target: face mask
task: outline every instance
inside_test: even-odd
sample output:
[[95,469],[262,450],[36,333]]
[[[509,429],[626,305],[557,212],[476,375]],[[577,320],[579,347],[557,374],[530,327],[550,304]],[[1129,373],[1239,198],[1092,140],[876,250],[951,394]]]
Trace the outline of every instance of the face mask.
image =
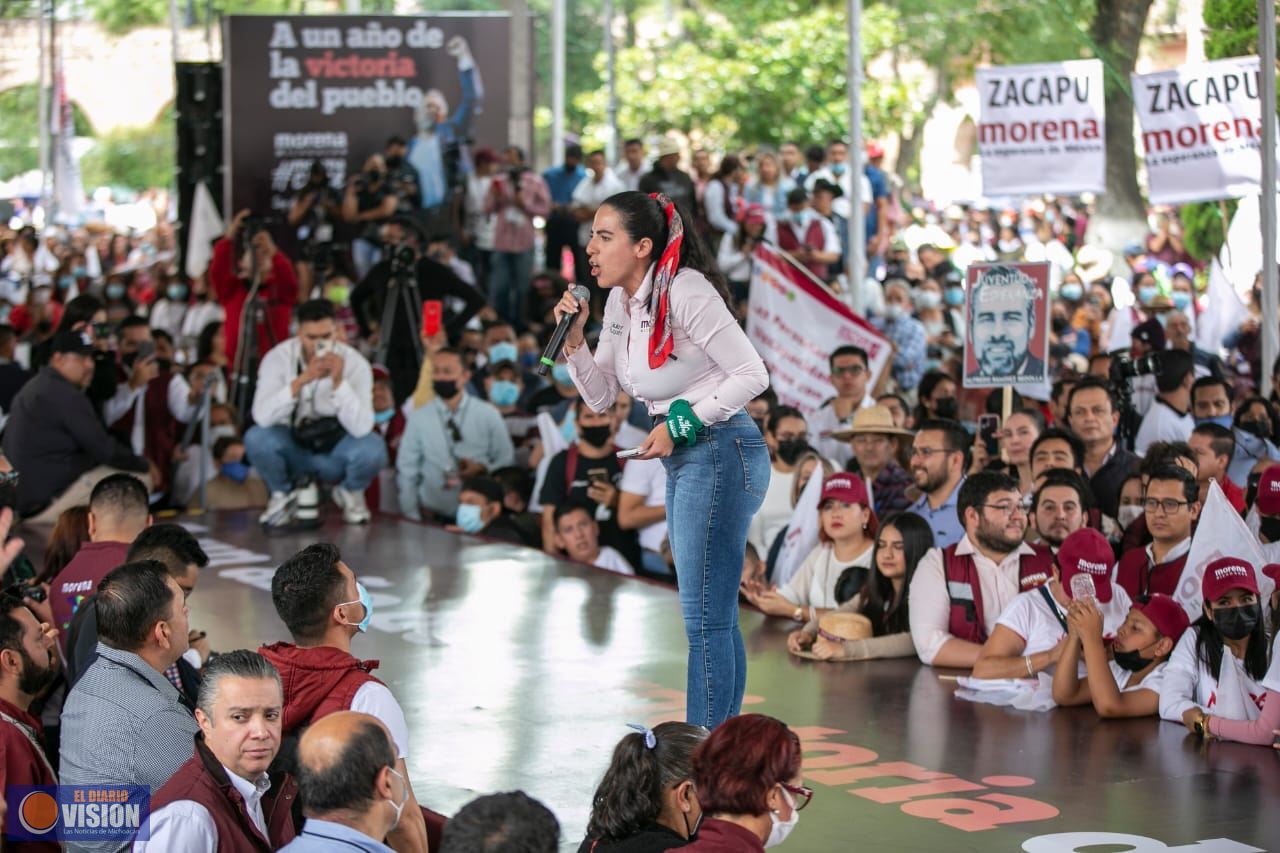
[[556,363],[552,370],[552,376],[555,383],[562,385],[569,385],[573,383],[566,364],[562,363]]
[[1159,293],[1158,287],[1151,285],[1145,285],[1138,288],[1139,301],[1145,305],[1149,305]]
[[231,424],[223,424],[210,427],[210,439],[211,443],[215,442],[219,438],[226,437],[237,438],[238,434],[235,426]]
[[799,812],[795,808],[795,803],[787,790],[783,787],[782,792],[783,796],[791,810],[790,818],[785,821],[779,819],[776,812],[769,812],[772,826],[769,836],[764,845],[766,849],[782,844],[796,827],[799,819]]
[[403,776],[392,767],[388,767],[388,770],[401,780],[404,791],[403,795],[399,804],[388,802],[395,811],[395,819],[392,825],[391,830],[398,826],[402,811],[407,801],[409,794],[408,787]]
[[242,461],[237,462],[226,462],[221,465],[220,470],[222,475],[238,483],[244,482],[247,478],[249,470],[249,466]]
[[169,373],[173,367],[173,363],[172,359],[157,358],[156,363],[159,373],[164,374]]
[[394,417],[396,409],[392,408],[386,410],[374,413],[374,422],[379,425],[389,423]]
[[1275,543],[1280,542],[1280,517],[1272,516],[1262,516],[1260,519],[1259,533],[1266,539],[1267,543]]
[[1190,293],[1183,291],[1174,291],[1171,295],[1171,300],[1175,308],[1179,310],[1185,310],[1192,304],[1192,297]]
[[325,290],[325,298],[336,306],[344,306],[348,303],[349,299],[350,288],[345,285],[330,285]]
[[787,465],[794,465],[800,456],[809,449],[809,445],[806,439],[787,439],[778,443],[777,450],[778,459]]
[[110,300],[120,300],[125,296],[126,288],[120,284],[111,284],[106,287],[105,290],[106,297]]
[[592,426],[590,427],[584,427],[578,430],[579,438],[594,447],[601,448],[605,447],[611,439],[612,435],[612,429],[608,426]]
[[1116,663],[1125,670],[1131,672],[1136,672],[1140,671],[1153,663],[1153,659],[1147,659],[1142,657],[1139,651],[1123,651],[1115,650],[1113,656]]
[[574,444],[577,440],[576,417],[574,412],[571,411],[566,414],[565,418],[560,425],[560,432],[565,441],[570,444]]
[[964,289],[956,287],[947,289],[944,294],[947,305],[953,307],[958,307],[964,304]]
[[518,361],[521,367],[526,370],[532,369],[537,365],[539,358],[538,353],[531,351],[520,354]]
[[930,290],[917,292],[915,299],[917,306],[924,309],[932,309],[937,307],[941,304],[942,298],[940,293]]
[[69,275],[60,276],[58,283],[60,288],[65,291],[73,288],[75,284],[75,278]]
[[396,156],[389,156],[384,159],[389,168],[397,168],[403,163],[403,158]]
[[1127,505],[1118,508],[1117,516],[1117,520],[1122,529],[1127,529],[1137,518],[1143,514],[1143,507],[1139,505]]
[[362,619],[359,623],[343,623],[356,628],[361,633],[367,632],[370,623],[373,610],[371,598],[370,594],[365,586],[361,583],[357,582],[358,599],[342,603],[338,606],[345,606],[358,603],[361,604],[364,610],[364,615]]
[[1224,415],[1201,418],[1195,418],[1196,425],[1209,424],[1213,424],[1221,426],[1227,429],[1231,429],[1232,425],[1232,418],[1230,414]]
[[905,307],[898,303],[887,303],[885,307],[885,314],[886,318],[892,321],[896,321],[903,318],[906,314]]
[[1241,421],[1238,426],[1242,430],[1258,438],[1264,439],[1268,439],[1271,433],[1271,429],[1269,421],[1264,419]]
[[465,532],[471,534],[477,533],[485,527],[482,518],[482,508],[478,506],[469,504],[459,504],[455,516],[455,524]]
[[1067,301],[1079,301],[1084,293],[1081,285],[1073,283],[1065,283],[1060,289],[1060,296]]
[[794,224],[802,227],[808,222],[809,210],[801,210],[799,211],[794,211],[789,213],[789,219]]
[[519,386],[508,380],[495,380],[491,386],[489,394],[490,401],[496,406],[505,407],[515,405],[519,398],[520,392]]
[[172,284],[167,287],[166,292],[167,297],[170,301],[179,302],[185,302],[187,297],[187,291],[186,287],[180,284]]
[[433,388],[436,396],[444,400],[450,400],[457,396],[458,390],[458,383],[454,380],[437,380],[433,382]]
[[1236,641],[1244,639],[1253,632],[1261,616],[1260,605],[1256,603],[1234,607],[1219,608],[1212,611],[1213,621],[1218,630],[1226,639]]
[[832,174],[838,177],[845,173],[847,168],[844,163],[838,163],[833,165],[829,168]]
[[943,397],[935,401],[935,413],[938,418],[954,420],[958,414],[958,403],[956,397]]
[[1066,332],[1069,328],[1069,322],[1067,318],[1059,316],[1053,316],[1051,323],[1054,332],[1060,335]]
[[517,361],[518,353],[516,345],[508,342],[500,342],[490,347],[488,351],[488,360],[490,364],[494,364],[504,361]]
[[80,266],[73,268],[72,273],[73,276],[78,279],[87,277],[87,267]]

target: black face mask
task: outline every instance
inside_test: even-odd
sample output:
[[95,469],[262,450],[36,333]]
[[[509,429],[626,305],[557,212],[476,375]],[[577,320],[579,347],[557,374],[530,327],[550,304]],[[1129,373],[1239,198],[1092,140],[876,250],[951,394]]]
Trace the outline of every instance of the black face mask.
[[943,397],[935,401],[935,413],[938,418],[954,420],[958,415],[958,400],[954,397]]
[[794,465],[802,454],[809,450],[809,445],[806,439],[789,439],[779,442],[777,448],[777,456],[780,461],[787,465]]
[[458,390],[458,384],[456,380],[437,380],[433,382],[433,389],[437,397],[446,400],[450,400],[457,396]]
[[1052,320],[1052,327],[1054,332],[1060,335],[1067,331],[1069,327],[1069,321],[1067,318],[1054,316]]
[[128,368],[132,368],[137,359],[137,352],[122,354],[120,356],[120,361],[123,367]]
[[1246,638],[1253,632],[1261,616],[1260,604],[1256,603],[1234,607],[1218,608],[1212,611],[1213,621],[1218,630],[1226,639],[1238,641]]
[[160,373],[168,373],[172,370],[173,362],[171,359],[161,359],[157,358],[156,364]]
[[579,438],[594,447],[603,448],[610,442],[612,430],[607,426],[599,426],[583,427],[578,430]]
[[1153,663],[1155,659],[1147,659],[1142,657],[1139,651],[1124,651],[1114,650],[1114,660],[1118,665],[1127,671],[1132,672],[1138,672],[1144,669]]
[[1240,429],[1261,439],[1269,439],[1271,434],[1271,427],[1269,421],[1265,419],[1259,420],[1247,420],[1237,423]]
[[398,156],[387,156],[385,159],[387,166],[392,169],[397,168],[403,163],[403,158]]
[[1280,517],[1268,516],[1264,516],[1260,518],[1260,533],[1265,539],[1267,543],[1273,543],[1280,542]]

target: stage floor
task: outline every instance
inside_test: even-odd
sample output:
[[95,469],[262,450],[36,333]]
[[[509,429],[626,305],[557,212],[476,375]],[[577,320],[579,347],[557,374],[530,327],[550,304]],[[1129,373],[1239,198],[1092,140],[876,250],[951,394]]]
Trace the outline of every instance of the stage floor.
[[[521,788],[547,804],[562,822],[566,850],[576,849],[586,823],[592,793],[626,724],[683,718],[686,649],[675,590],[548,558],[539,552],[478,540],[383,516],[367,527],[345,527],[331,517],[323,531],[268,539],[248,513],[181,518],[202,539],[213,560],[191,600],[191,626],[208,631],[214,649],[225,650],[288,638],[268,595],[274,566],[311,541],[332,541],[374,596],[371,631],[354,641],[355,655],[382,660],[378,672],[403,704],[412,734],[409,767],[419,801],[447,815],[478,794]],[[745,609],[740,617],[749,658],[746,710],[772,714],[799,731],[806,744],[805,782],[818,792],[784,849],[799,851],[1069,851],[1103,843],[1095,851],[1238,851],[1280,849],[1280,751],[1216,742],[1204,746],[1178,725],[1150,720],[1101,722],[1090,708],[1033,713],[957,700],[953,682],[913,660],[834,664],[796,660],[785,651],[786,626]]]

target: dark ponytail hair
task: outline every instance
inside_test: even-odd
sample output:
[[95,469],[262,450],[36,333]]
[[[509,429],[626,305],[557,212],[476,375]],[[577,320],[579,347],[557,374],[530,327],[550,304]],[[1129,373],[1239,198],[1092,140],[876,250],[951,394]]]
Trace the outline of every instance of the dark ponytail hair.
[[[665,213],[656,201],[640,191],[624,191],[608,198],[601,205],[617,212],[623,229],[634,244],[645,238],[651,239],[653,246],[649,262],[657,264],[668,241],[668,231]],[[692,213],[676,202],[677,212],[683,221],[684,229],[678,265],[679,269],[690,269],[701,273],[728,304],[732,304],[727,286],[709,250],[697,232]]]
[[692,754],[710,733],[706,728],[681,722],[664,722],[652,729],[656,741],[652,749],[646,746],[646,733],[636,732],[624,736],[615,748],[610,765],[593,797],[591,814],[586,833],[588,839],[613,842],[630,838],[657,819],[663,807],[663,791],[692,777]]
[[874,637],[909,631],[908,593],[913,576],[920,561],[935,544],[932,529],[923,518],[913,512],[900,512],[887,517],[880,525],[881,531],[890,526],[897,530],[903,539],[904,575],[901,590],[895,593],[891,580],[880,572],[878,564],[878,541],[872,557],[872,573],[865,587],[863,613],[872,623]]

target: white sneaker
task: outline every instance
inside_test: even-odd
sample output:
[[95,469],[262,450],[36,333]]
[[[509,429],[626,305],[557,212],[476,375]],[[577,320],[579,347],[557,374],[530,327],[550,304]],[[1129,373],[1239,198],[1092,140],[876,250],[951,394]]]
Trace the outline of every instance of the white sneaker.
[[354,492],[347,490],[341,486],[335,486],[332,490],[332,496],[336,504],[342,509],[344,522],[348,524],[364,524],[370,522],[371,516],[363,492]]
[[272,492],[265,510],[259,518],[259,522],[263,524],[270,524],[281,515],[287,508],[289,501],[289,494],[281,492]]

